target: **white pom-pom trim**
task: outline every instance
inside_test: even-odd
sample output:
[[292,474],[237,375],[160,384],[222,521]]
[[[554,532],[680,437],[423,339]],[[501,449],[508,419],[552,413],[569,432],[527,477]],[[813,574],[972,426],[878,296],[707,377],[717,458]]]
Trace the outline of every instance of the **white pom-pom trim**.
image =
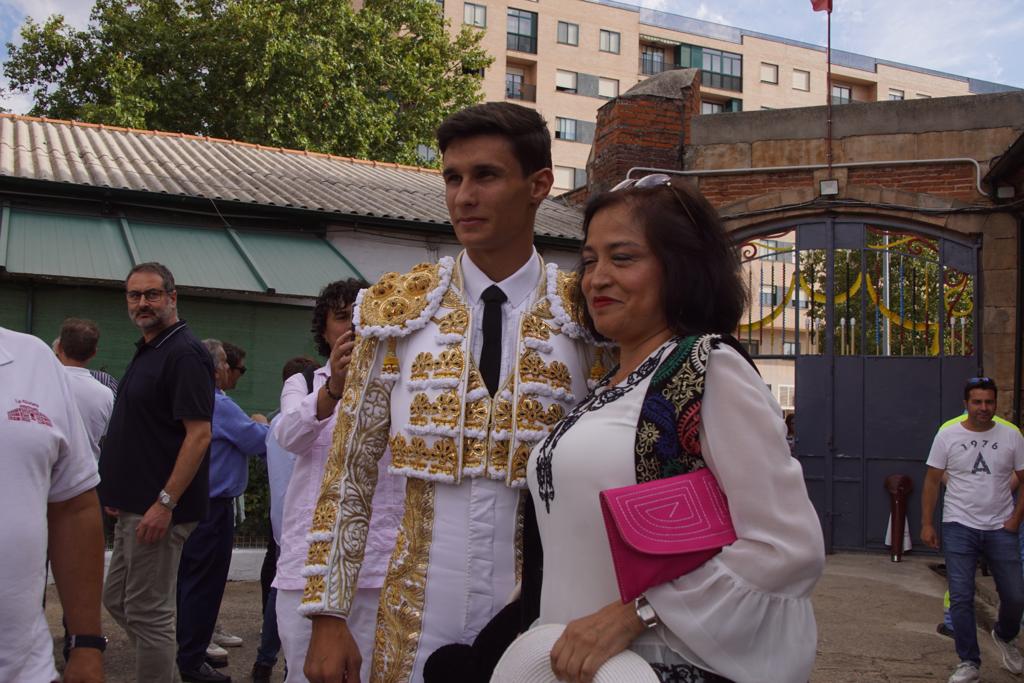
[[319,564],[314,565],[307,565],[303,567],[300,573],[303,577],[307,578],[313,576],[324,576],[328,573],[328,569],[327,565]]
[[488,397],[490,392],[484,387],[479,387],[466,393],[465,402],[473,402]]
[[550,343],[543,340],[528,337],[524,339],[523,344],[528,348],[533,349],[545,354],[549,354],[552,352],[553,348]]
[[436,343],[444,345],[449,344],[461,344],[464,340],[464,335],[456,333],[440,333],[435,336]]

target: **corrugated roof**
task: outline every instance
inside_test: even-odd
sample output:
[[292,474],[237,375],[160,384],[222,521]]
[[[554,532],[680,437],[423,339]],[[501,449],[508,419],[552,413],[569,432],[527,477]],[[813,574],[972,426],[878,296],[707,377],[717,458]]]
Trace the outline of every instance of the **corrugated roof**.
[[[441,175],[435,170],[174,133],[117,128],[93,124],[0,114],[0,176],[78,185],[310,210],[356,217],[374,217],[442,225],[449,224]],[[537,236],[581,240],[581,216],[578,211],[550,198],[539,208],[536,224]]]

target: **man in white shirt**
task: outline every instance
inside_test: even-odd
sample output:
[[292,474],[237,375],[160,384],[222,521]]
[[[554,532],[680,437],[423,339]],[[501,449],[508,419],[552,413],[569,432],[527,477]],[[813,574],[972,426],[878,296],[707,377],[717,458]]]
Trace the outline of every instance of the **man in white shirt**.
[[44,597],[47,548],[71,640],[71,647],[63,679],[67,683],[97,683],[103,680],[102,653],[107,641],[101,635],[100,601],[103,569],[103,541],[99,503],[94,489],[99,481],[97,465],[66,376],[50,349],[38,338],[0,328],[0,442],[3,446],[0,462],[0,497],[8,514],[0,516],[0,548],[7,550],[0,558],[0,682],[48,683],[59,679],[53,660],[53,643],[42,606]]
[[87,368],[88,363],[96,355],[100,333],[97,326],[92,320],[69,318],[62,323],[59,336],[54,346],[54,350],[59,360],[65,367],[70,387],[86,427],[94,456],[98,459],[100,450],[101,439],[105,435],[113,406],[114,396],[112,390],[98,381]]
[[[453,114],[438,128],[447,206],[455,234],[466,251],[433,264],[421,264],[405,274],[389,273],[359,295],[353,317],[357,338],[337,414],[337,427],[310,533],[301,611],[313,619],[313,630],[304,672],[311,682],[359,681],[363,659],[372,659],[372,680],[422,681],[426,659],[443,644],[471,641],[505,604],[517,580],[521,506],[530,448],[586,393],[594,357],[571,300],[573,276],[545,264],[533,246],[535,214],[552,186],[549,128],[536,111],[505,102],[481,104]],[[367,564],[363,557],[375,541],[377,469],[386,464],[388,473],[404,478],[404,514],[381,590],[374,646],[360,644],[350,623]]]
[[1024,605],[1024,581],[1018,542],[1018,529],[1024,516],[1024,494],[1013,501],[1010,485],[1012,473],[1024,478],[1024,440],[1017,428],[994,422],[997,388],[989,377],[974,377],[965,384],[964,399],[967,416],[960,423],[941,429],[936,435],[927,460],[928,467],[922,497],[922,541],[934,548],[939,548],[939,539],[933,524],[933,516],[943,475],[948,476],[941,526],[949,589],[955,645],[960,662],[949,678],[949,683],[968,683],[979,680],[981,659],[977,641],[974,607],[976,561],[983,556],[987,559],[1000,598],[999,617],[991,636],[1002,657],[1004,668],[1018,675],[1024,666],[1021,654],[1013,643],[1019,632]]

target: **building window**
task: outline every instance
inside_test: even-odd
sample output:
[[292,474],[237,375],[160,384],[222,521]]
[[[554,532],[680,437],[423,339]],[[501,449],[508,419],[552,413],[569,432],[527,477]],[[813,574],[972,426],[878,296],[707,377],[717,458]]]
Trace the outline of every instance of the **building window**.
[[608,30],[600,29],[599,46],[600,51],[620,54],[620,44],[621,38],[620,33]]
[[895,89],[889,89],[888,99],[892,101],[899,101],[905,99],[905,93],[903,90]]
[[796,342],[790,341],[784,341],[782,344],[782,354],[786,356],[796,356]]
[[573,141],[577,141],[577,122],[575,119],[556,117],[556,125],[555,138],[560,140]]
[[525,72],[521,69],[512,67],[508,67],[506,73],[505,86],[506,84],[506,98],[532,102],[536,100],[536,86],[534,85],[525,83]]
[[739,342],[741,346],[745,349],[750,356],[759,356],[760,344],[759,340],[752,340],[754,339],[744,340],[740,339]]
[[644,45],[641,51],[641,73],[645,75],[652,75],[660,73],[665,70],[665,55],[663,49],[659,47]]
[[507,49],[523,52],[537,53],[537,13],[513,8],[509,8],[507,16]]
[[850,86],[834,85],[832,87],[832,104],[842,105],[843,104],[849,104],[852,100],[852,90]]
[[556,90],[560,92],[573,93],[577,93],[577,73],[568,71],[556,70]]
[[467,2],[464,5],[464,24],[484,28],[486,27],[486,6]]
[[783,295],[783,287],[774,287],[770,285],[762,285],[760,291],[760,303],[762,307],[772,307],[777,306]]
[[778,65],[762,62],[760,66],[760,79],[762,83],[777,85],[778,83]]
[[779,385],[778,388],[778,395],[777,395],[779,406],[784,409],[790,410],[794,409],[795,389],[794,385]]
[[706,48],[702,48],[702,85],[715,88],[734,91],[742,91],[742,55]]
[[617,79],[601,78],[599,76],[598,83],[598,93],[600,97],[609,99],[617,97],[619,93],[619,82]]
[[557,42],[561,44],[565,44],[574,46],[578,46],[579,40],[579,27],[577,24],[559,21],[557,25]]
[[554,188],[567,190],[574,189],[575,177],[575,169],[570,167],[559,166],[555,165],[553,170],[554,174]]
[[794,69],[792,75],[792,87],[797,90],[808,91],[810,90],[810,72],[797,69]]
[[768,261],[782,262],[791,263],[795,261],[795,245],[791,242],[784,242],[770,239],[758,240],[758,243],[764,247],[764,255],[763,260]]
[[711,114],[722,113],[724,110],[724,105],[723,103],[704,100],[701,103],[701,114]]

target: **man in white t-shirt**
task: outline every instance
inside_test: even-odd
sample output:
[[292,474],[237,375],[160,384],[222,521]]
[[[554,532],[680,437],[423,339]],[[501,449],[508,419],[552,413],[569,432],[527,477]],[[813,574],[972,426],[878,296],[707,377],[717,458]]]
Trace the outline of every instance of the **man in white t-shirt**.
[[960,663],[948,679],[949,683],[979,681],[981,659],[976,633],[974,602],[976,565],[980,557],[986,557],[1000,598],[999,617],[991,635],[1003,659],[1003,667],[1018,675],[1024,666],[1021,654],[1014,644],[1024,612],[1024,581],[1018,544],[1018,529],[1024,516],[1024,495],[1019,496],[1015,505],[1010,488],[1011,474],[1024,478],[1024,440],[1017,428],[994,422],[997,387],[989,377],[974,377],[965,384],[964,395],[967,416],[960,423],[942,429],[936,434],[927,461],[928,467],[922,497],[922,541],[934,548],[939,548],[939,538],[933,524],[933,516],[943,475],[948,478],[941,527],[949,588],[954,637]]
[[0,464],[0,499],[9,513],[0,517],[0,547],[9,550],[0,557],[0,682],[49,683],[59,679],[53,660],[53,644],[43,609],[47,548],[71,639],[71,648],[63,679],[67,683],[94,683],[103,680],[102,655],[106,640],[101,635],[100,605],[103,565],[103,540],[99,503],[94,489],[99,481],[97,465],[65,373],[47,345],[35,337],[0,328],[0,443],[4,444]]
[[92,320],[69,318],[62,323],[59,336],[54,346],[54,351],[63,365],[68,376],[68,382],[88,433],[93,454],[98,460],[101,441],[106,432],[113,406],[114,398],[112,390],[97,380],[87,368],[88,362],[96,355],[100,334],[97,326]]

